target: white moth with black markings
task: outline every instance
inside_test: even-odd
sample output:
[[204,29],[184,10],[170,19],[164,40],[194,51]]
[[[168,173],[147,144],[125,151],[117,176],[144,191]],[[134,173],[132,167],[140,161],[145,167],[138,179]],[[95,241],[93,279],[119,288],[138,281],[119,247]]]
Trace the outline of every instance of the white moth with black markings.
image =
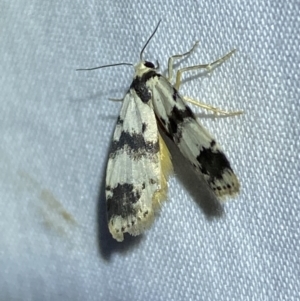
[[[228,113],[207,105],[198,102],[188,97],[181,96],[178,91],[180,86],[182,72],[203,68],[210,72],[230,57],[235,51],[230,52],[221,58],[210,64],[188,67],[177,71],[176,80],[172,85],[173,69],[173,60],[190,54],[194,50],[198,42],[194,46],[189,52],[169,58],[168,67],[168,78],[156,72],[159,67],[148,61],[142,60],[143,52],[158,28],[160,21],[155,30],[147,41],[140,54],[140,62],[134,66],[135,72],[133,81],[123,100],[121,111],[117,121],[107,167],[106,178],[106,193],[108,224],[109,230],[114,238],[118,241],[123,241],[126,232],[132,235],[139,235],[153,223],[155,213],[167,197],[167,180],[173,170],[170,154],[166,145],[159,132],[159,127],[172,139],[182,153],[194,167],[197,174],[205,179],[211,189],[218,199],[237,194],[239,190],[239,182],[231,167],[227,158],[215,140],[198,121],[186,102],[190,102],[203,108],[227,115],[236,115],[242,112]],[[121,63],[80,70],[90,70],[119,65],[133,65],[126,63]]]

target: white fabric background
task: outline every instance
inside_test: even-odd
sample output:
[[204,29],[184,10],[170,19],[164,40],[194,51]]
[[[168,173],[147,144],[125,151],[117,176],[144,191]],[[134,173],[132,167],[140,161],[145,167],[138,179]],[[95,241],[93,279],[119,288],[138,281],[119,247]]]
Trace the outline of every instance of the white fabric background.
[[[0,102],[0,245],[0,300],[290,300],[300,300],[299,231],[299,155],[300,149],[299,98],[300,62],[299,51],[300,1],[222,1],[152,1],[148,3],[140,1],[66,1],[2,0],[0,4]],[[119,67],[89,72],[75,72],[76,68],[120,62],[137,62],[141,48],[161,18],[160,28],[144,54],[148,60],[158,60],[165,71],[169,55],[186,51],[199,39],[201,44],[194,55],[182,62],[181,66],[210,62],[233,48],[239,51],[210,76],[199,77],[192,74],[192,80],[186,81],[180,92],[227,110],[243,109],[246,114],[235,118],[203,119],[204,123],[222,145],[241,181],[241,194],[221,207],[214,204],[190,173],[183,176],[179,169],[186,166],[180,161],[176,170],[177,176],[170,180],[169,198],[152,228],[144,235],[137,238],[127,237],[123,243],[114,242],[107,230],[105,215],[104,182],[106,161],[114,126],[121,103],[109,102],[108,97],[121,98],[130,85],[134,69],[127,67]]]

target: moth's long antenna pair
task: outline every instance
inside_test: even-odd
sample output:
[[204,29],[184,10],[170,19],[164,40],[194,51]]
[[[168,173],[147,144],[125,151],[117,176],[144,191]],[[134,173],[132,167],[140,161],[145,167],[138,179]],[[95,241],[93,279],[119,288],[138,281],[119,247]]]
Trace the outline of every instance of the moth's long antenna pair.
[[[133,66],[133,64],[131,63],[115,63],[117,64],[112,64],[99,66],[97,67],[80,69],[76,69],[76,71],[89,71],[104,68],[118,66],[122,65],[126,65]],[[140,53],[140,59],[142,62],[143,58],[143,53],[145,49],[155,34],[161,22],[161,20],[160,20],[157,25],[155,29],[143,47]]]

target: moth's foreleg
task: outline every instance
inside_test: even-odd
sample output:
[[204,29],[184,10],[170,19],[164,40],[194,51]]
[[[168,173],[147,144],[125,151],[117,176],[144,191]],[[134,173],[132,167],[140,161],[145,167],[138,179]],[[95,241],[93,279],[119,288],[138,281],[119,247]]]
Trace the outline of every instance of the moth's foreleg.
[[[230,57],[236,50],[234,49],[222,57],[211,63],[206,64],[202,64],[193,66],[186,67],[181,69],[177,71],[176,78],[176,82],[174,86],[177,90],[179,90],[181,82],[182,74],[185,72],[201,69],[206,69],[207,72],[211,72],[212,71],[223,63],[230,58]],[[193,50],[192,48],[191,52]]]
[[178,54],[171,56],[168,60],[168,78],[169,82],[171,82],[173,78],[173,70],[174,60],[180,59],[191,54],[195,49],[198,46],[199,42],[198,40],[188,52],[182,54]]

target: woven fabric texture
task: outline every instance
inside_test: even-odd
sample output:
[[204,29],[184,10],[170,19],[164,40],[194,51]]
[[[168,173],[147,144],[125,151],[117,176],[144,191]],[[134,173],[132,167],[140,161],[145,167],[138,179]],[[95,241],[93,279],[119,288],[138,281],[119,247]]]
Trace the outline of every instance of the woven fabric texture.
[[[282,300],[295,301],[300,299],[299,231],[300,111],[299,1],[176,1],[70,1],[51,1],[3,1],[0,5],[0,87],[0,246],[0,300],[213,300]],[[123,62],[138,63],[140,50],[161,18],[161,25],[145,52],[146,60],[159,61],[162,72],[166,72],[168,56],[185,52],[199,39],[199,46],[193,55],[177,63],[176,68],[213,61],[235,47],[238,51],[225,63],[208,76],[193,72],[184,77],[181,93],[228,111],[243,110],[243,116],[227,118],[212,118],[211,114],[193,106],[203,123],[221,144],[241,182],[241,192],[238,197],[221,205],[216,204],[174,149],[175,175],[169,182],[169,198],[150,230],[140,237],[125,237],[124,243],[116,243],[108,232],[105,213],[104,181],[107,158],[113,131],[121,104],[108,98],[122,98],[129,86],[134,72],[130,66],[109,68],[91,72],[76,72],[74,69]]]

